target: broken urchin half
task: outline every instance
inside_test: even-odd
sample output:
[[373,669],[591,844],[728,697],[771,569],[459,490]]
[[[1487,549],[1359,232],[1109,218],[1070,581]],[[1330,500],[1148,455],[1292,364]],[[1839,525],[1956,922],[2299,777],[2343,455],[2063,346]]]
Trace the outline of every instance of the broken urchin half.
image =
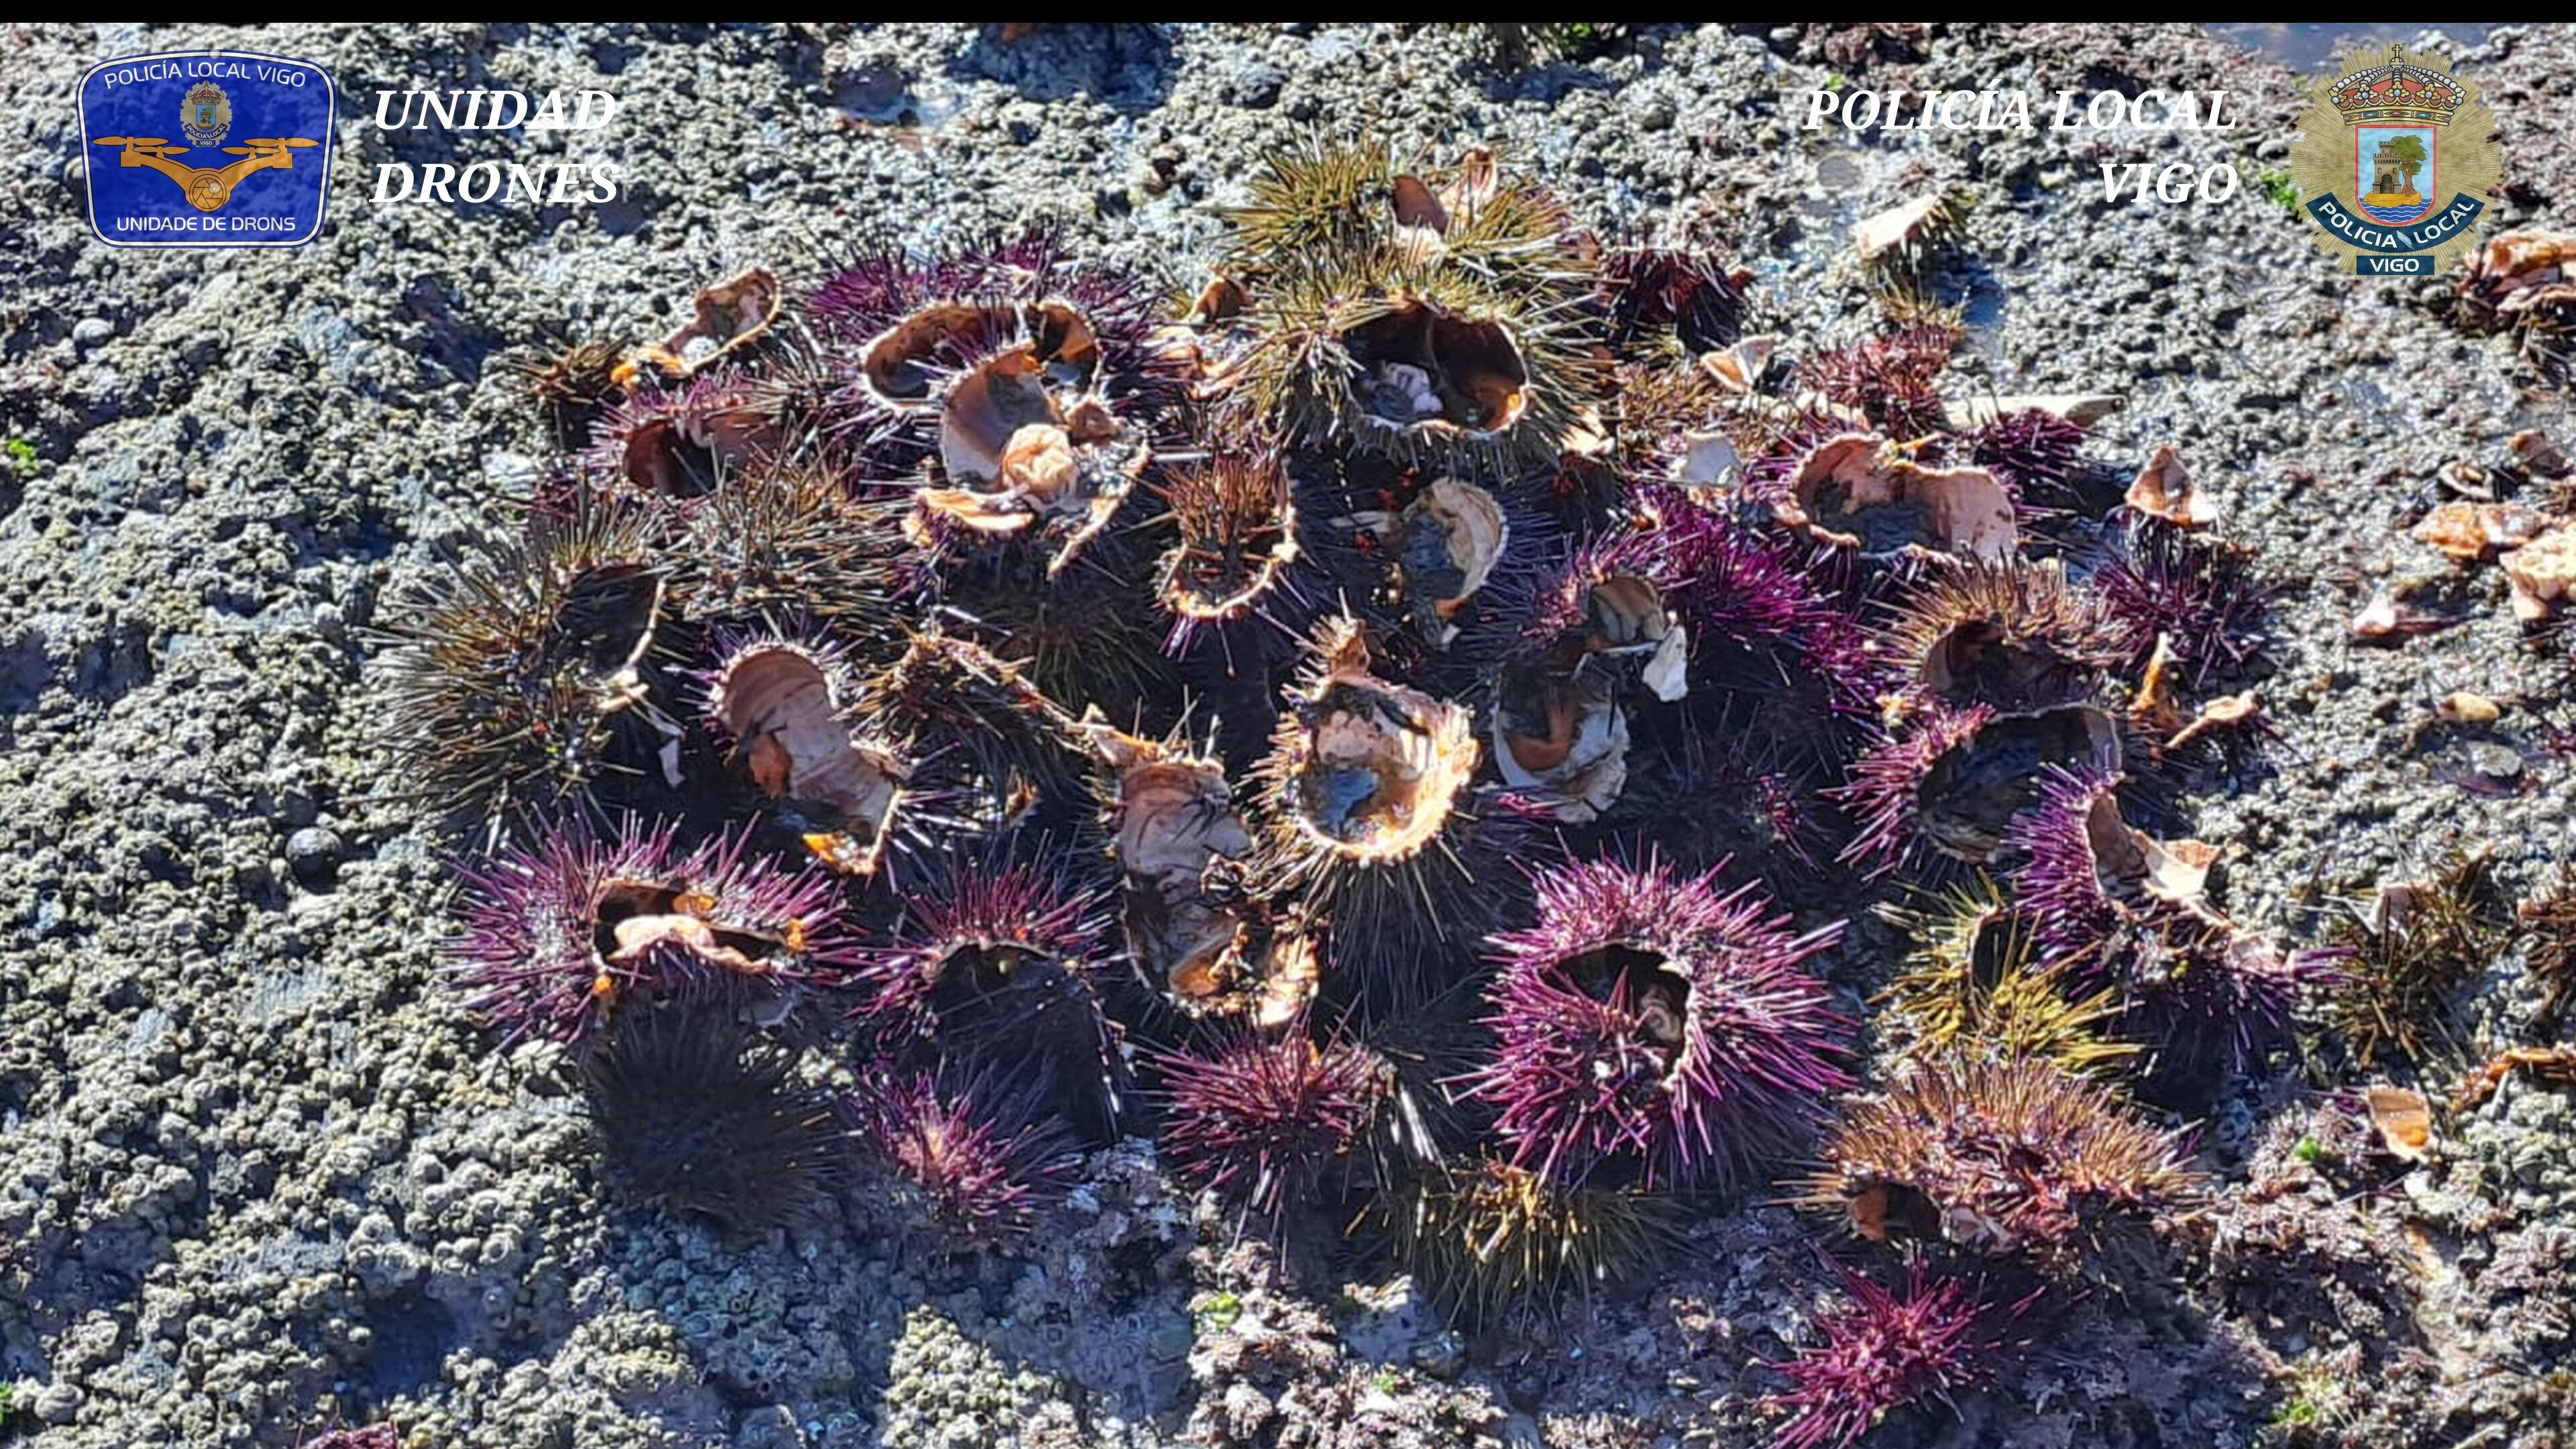
[[673,830],[629,818],[604,835],[577,818],[540,829],[529,844],[505,846],[487,861],[457,866],[466,890],[446,953],[472,1012],[510,1041],[531,1036],[587,1049],[616,1014],[658,1001],[709,1002],[722,1010],[841,982],[854,963],[832,880],[818,869],[788,869],[748,851],[748,834],[717,838],[692,851],[680,851]]
[[911,767],[898,747],[860,734],[848,719],[859,686],[841,651],[833,644],[786,635],[719,633],[720,663],[708,675],[706,718],[733,746],[734,757],[758,793],[771,801],[816,858],[843,875],[873,875],[898,837],[897,816],[906,806]]
[[1714,875],[1680,876],[1659,865],[1577,862],[1533,871],[1539,918],[1533,927],[1493,938],[1499,970],[1487,992],[1494,1059],[1471,1077],[1473,1094],[1490,1105],[1515,1163],[1576,1182],[1607,1166],[1656,1187],[1722,1185],[1793,1145],[1825,1094],[1846,1088],[1851,1026],[1803,964],[1838,938],[1840,925],[1798,935],[1752,886],[1723,891]]
[[1494,882],[1478,877],[1496,861],[1486,826],[1466,812],[1479,754],[1469,710],[1376,676],[1358,621],[1339,615],[1319,627],[1308,663],[1279,716],[1270,753],[1261,762],[1250,816],[1256,840],[1247,881],[1264,898],[1302,900],[1328,924],[1332,970],[1401,993],[1436,983],[1437,967],[1463,963],[1492,919]]

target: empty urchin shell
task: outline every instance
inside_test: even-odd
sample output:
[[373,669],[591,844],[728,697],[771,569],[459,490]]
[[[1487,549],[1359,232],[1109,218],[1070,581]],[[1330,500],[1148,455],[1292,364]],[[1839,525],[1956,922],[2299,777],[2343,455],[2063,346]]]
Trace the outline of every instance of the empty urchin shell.
[[1995,858],[2014,819],[2039,805],[2051,770],[2115,774],[2124,755],[2121,721],[2092,704],[2076,703],[2005,714],[1980,703],[1959,707],[1930,700],[1913,707],[1854,762],[1849,783],[1839,789],[1859,828],[1841,858],[1879,876],[1905,863],[1985,865]]
[[414,590],[399,608],[379,670],[384,692],[383,731],[402,778],[437,811],[496,833],[566,805],[593,803],[598,793],[629,781],[658,777],[657,754],[678,732],[652,697],[652,661],[665,607],[664,569],[651,544],[648,521],[636,511],[586,503],[570,511],[536,513],[517,536],[487,544]]
[[1471,782],[1480,758],[1470,713],[1458,705],[1374,676],[1361,626],[1349,616],[1334,617],[1319,627],[1308,666],[1290,692],[1259,774],[1249,819],[1256,837],[1246,881],[1256,897],[1302,902],[1327,922],[1331,965],[1337,974],[1361,973],[1399,995],[1430,985],[1425,968],[1462,963],[1492,921],[1493,895],[1478,879],[1494,862],[1492,822],[1469,816]]
[[874,875],[897,836],[897,817],[907,804],[911,768],[900,748],[857,732],[848,720],[858,685],[839,648],[827,642],[766,633],[718,636],[719,664],[708,676],[706,720],[733,744],[733,754],[754,788],[770,801],[818,859],[842,874]]
[[841,981],[854,962],[831,879],[818,869],[787,869],[749,852],[747,835],[720,837],[684,854],[669,827],[648,826],[630,817],[605,836],[579,820],[547,826],[527,844],[506,846],[489,860],[456,867],[466,890],[446,953],[471,1010],[508,1039],[535,1037],[586,1048],[621,1010],[656,1001],[773,999]]
[[1017,538],[1038,538],[1050,572],[1065,568],[1107,525],[1128,497],[1181,397],[1180,359],[1156,340],[1152,290],[1132,277],[1073,262],[1055,235],[1041,233],[916,261],[891,250],[863,257],[825,280],[808,304],[836,377],[823,408],[822,427],[863,484],[905,478],[915,527],[951,545]]
[[2070,582],[2057,562],[2029,563],[2016,557],[1998,561],[1944,560],[1913,582],[1873,642],[1888,671],[1891,691],[1916,694],[1959,706],[1980,704],[2008,712],[2091,695],[2127,657],[2126,641],[2095,595]]
[[1471,1078],[1473,1093],[1496,1109],[1496,1126],[1518,1164],[1573,1182],[1608,1167],[1654,1186],[1720,1185],[1793,1144],[1826,1094],[1845,1088],[1851,1026],[1802,964],[1837,939],[1840,925],[1798,935],[1751,886],[1725,892],[1714,875],[1680,876],[1663,867],[1581,861],[1534,872],[1537,924],[1493,939],[1499,971],[1487,994],[1494,1060]]

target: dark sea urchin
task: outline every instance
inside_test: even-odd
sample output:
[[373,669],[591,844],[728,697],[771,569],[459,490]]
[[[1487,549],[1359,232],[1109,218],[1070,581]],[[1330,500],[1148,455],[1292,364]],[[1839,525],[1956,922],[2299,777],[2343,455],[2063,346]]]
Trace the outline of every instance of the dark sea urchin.
[[617,1014],[651,1001],[772,999],[843,980],[856,961],[841,929],[838,893],[820,870],[783,868],[750,852],[748,835],[718,837],[684,853],[670,826],[649,826],[630,818],[605,835],[579,819],[546,827],[528,845],[504,847],[487,862],[458,865],[466,891],[446,954],[471,1010],[508,1039],[533,1037],[586,1047]]
[[846,1164],[845,1134],[827,1097],[799,1081],[793,1055],[743,1026],[700,1012],[646,1008],[620,1014],[598,1051],[583,1061],[580,1077],[592,1129],[614,1184],[627,1193],[709,1218],[742,1233],[811,1226],[827,1213]]
[[1107,904],[1103,894],[1069,885],[1060,858],[1017,862],[957,859],[931,881],[903,890],[900,916],[877,938],[852,954],[863,999],[853,1012],[890,1055],[952,1060],[994,1092],[1007,1092],[1050,1103],[1088,1144],[1103,1144],[1115,1137],[1126,1075],[1118,1027],[1103,1014],[1095,983],[1106,962]]
[[641,776],[675,731],[649,689],[648,666],[664,607],[664,575],[642,514],[602,502],[530,516],[516,536],[487,543],[408,598],[379,661],[387,742],[402,764],[398,779],[434,813],[493,835],[563,807],[587,808],[625,776]]
[[1831,1008],[1826,990],[1801,965],[1839,936],[1839,925],[1799,936],[1751,886],[1725,892],[1712,875],[1680,877],[1663,867],[1582,861],[1532,872],[1539,919],[1533,927],[1494,938],[1500,971],[1487,993],[1495,1059],[1472,1078],[1474,1093],[1495,1108],[1496,1127],[1519,1165],[1576,1182],[1613,1163],[1647,1185],[1684,1187],[1725,1182],[1792,1145],[1828,1093],[1846,1088],[1849,1022]]
[[2026,1344],[2015,1338],[2014,1321],[2028,1308],[2028,1300],[1999,1302],[1975,1279],[1929,1276],[1919,1265],[1893,1289],[1858,1271],[1841,1272],[1844,1300],[1816,1317],[1820,1341],[1769,1367],[1789,1381],[1789,1388],[1768,1401],[1787,1415],[1772,1441],[1780,1449],[1850,1449],[1892,1414],[1929,1401],[1949,1405],[1952,1394],[1993,1381]]

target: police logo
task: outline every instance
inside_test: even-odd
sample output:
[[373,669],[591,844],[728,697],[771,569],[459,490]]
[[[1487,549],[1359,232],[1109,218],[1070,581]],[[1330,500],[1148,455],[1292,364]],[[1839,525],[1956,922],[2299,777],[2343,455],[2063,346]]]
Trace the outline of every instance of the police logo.
[[[180,52],[121,58],[96,65],[83,79],[78,97],[84,133],[92,144],[86,170],[94,230],[102,240],[117,246],[296,246],[317,237],[326,207],[337,98],[330,77],[319,66],[297,58],[237,52]],[[236,129],[249,133],[231,145],[222,144]],[[177,140],[169,135],[175,112]]]
[[2474,245],[2476,226],[2498,183],[2502,162],[2492,116],[2474,84],[2454,74],[2450,62],[2436,56],[2410,57],[2403,45],[2356,53],[2343,75],[2317,82],[2292,153],[2292,174],[2320,247],[2337,258],[2350,258],[2356,275],[2432,275]]
[[214,146],[219,144],[230,127],[232,113],[230,103],[221,87],[210,81],[193,87],[187,93],[182,106],[182,132],[194,146]]

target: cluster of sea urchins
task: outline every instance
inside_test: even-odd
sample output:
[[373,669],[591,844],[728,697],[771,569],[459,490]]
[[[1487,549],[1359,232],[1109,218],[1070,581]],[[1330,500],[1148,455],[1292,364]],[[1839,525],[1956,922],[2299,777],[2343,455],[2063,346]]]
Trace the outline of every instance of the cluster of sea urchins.
[[[1485,151],[1433,167],[1366,145],[1315,144],[1264,160],[1194,303],[1167,315],[1161,287],[1040,235],[925,254],[885,246],[795,285],[759,268],[710,286],[671,336],[637,348],[586,346],[522,369],[562,448],[539,484],[399,609],[383,661],[398,779],[454,832],[464,890],[452,963],[465,1000],[504,1038],[552,1041],[589,1072],[598,1111],[692,1113],[759,1138],[736,1167],[797,1176],[791,1191],[627,1171],[686,1208],[806,1198],[824,1162],[795,1133],[833,1133],[965,1242],[1004,1242],[1036,1221],[1080,1154],[1132,1133],[1260,1232],[1372,1223],[1437,1301],[1464,1320],[1535,1309],[1641,1266],[1687,1205],[1730,1199],[1823,1152],[1805,1195],[1872,1239],[1915,1235],[2001,1284],[2014,1272],[2082,1274],[2086,1252],[2187,1185],[2168,1139],[2141,1126],[2109,1071],[2176,1055],[2245,1066],[2273,1045],[2303,971],[2228,924],[2206,897],[2207,849],[2147,834],[2181,789],[2255,727],[2251,697],[2218,692],[2260,659],[2266,584],[2167,452],[2099,519],[2084,428],[2042,407],[1997,414],[1944,385],[1959,328],[1921,309],[1800,360],[1743,328],[1746,282],[1697,238],[1603,238]],[[1856,894],[1900,873],[1924,891],[2000,879],[1984,913],[1908,972],[1883,1061],[1864,1062],[1855,1007],[1818,973]],[[1937,1275],[1825,1321],[1883,1335],[1900,1307],[1957,1357],[2009,1337]],[[800,1050],[844,1050],[860,1088],[820,1115],[775,1054],[738,1036],[789,1029]],[[1793,1374],[1802,1440],[1844,1423],[1823,1368]],[[1974,1381],[1976,1365],[1935,1364],[1871,1380],[1872,1401]],[[610,1143],[703,1143],[706,1131],[616,1124]],[[2035,1138],[2037,1167],[1991,1133]]]

